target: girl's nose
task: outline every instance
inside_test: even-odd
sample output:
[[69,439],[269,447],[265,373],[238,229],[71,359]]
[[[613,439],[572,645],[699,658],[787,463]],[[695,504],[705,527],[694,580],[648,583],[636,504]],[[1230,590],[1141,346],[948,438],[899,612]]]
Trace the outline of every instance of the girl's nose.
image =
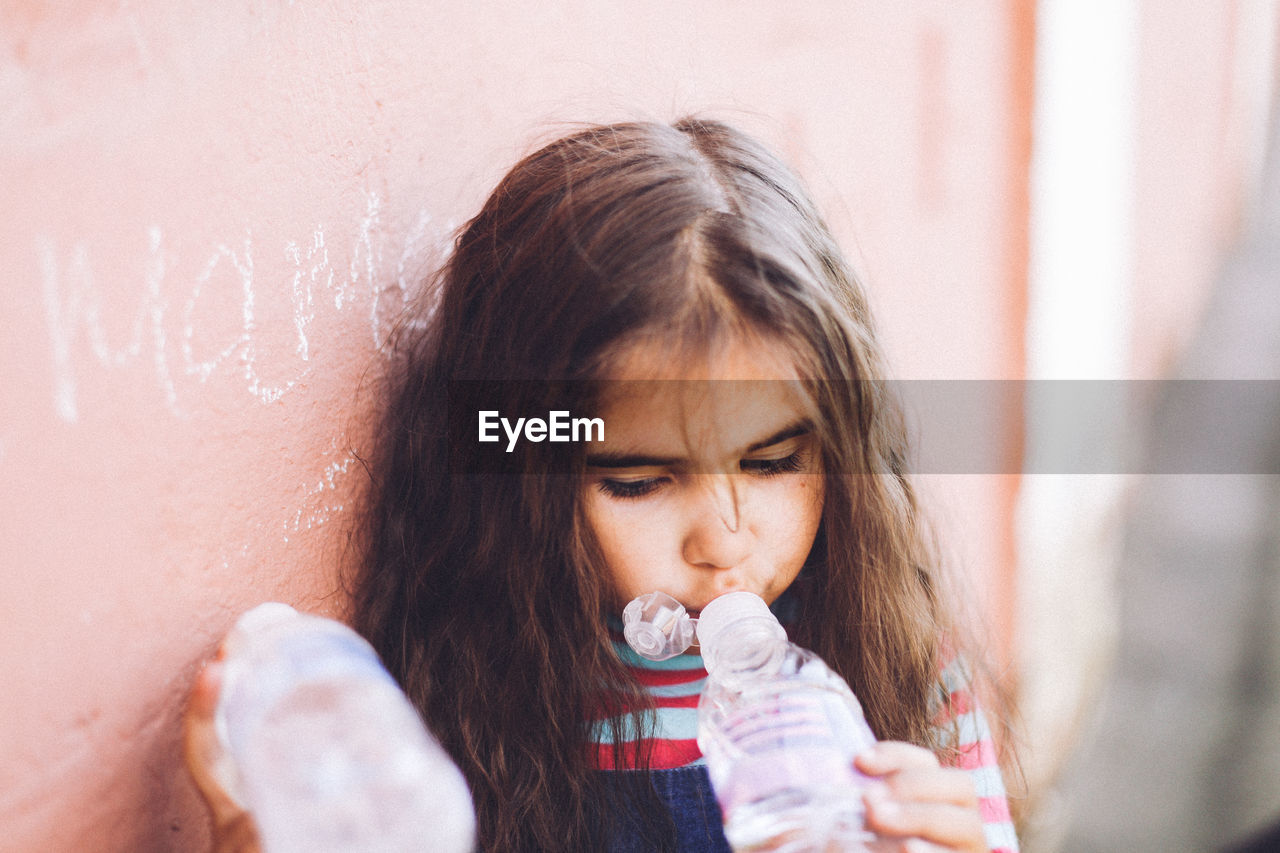
[[683,556],[690,564],[713,568],[731,568],[742,562],[749,554],[749,535],[744,525],[740,491],[732,475],[706,475],[705,488],[699,491],[691,520],[682,544]]

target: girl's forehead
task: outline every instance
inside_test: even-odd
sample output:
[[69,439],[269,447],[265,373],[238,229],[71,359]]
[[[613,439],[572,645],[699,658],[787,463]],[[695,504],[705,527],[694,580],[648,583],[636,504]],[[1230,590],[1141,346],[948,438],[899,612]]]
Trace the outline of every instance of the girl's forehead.
[[801,376],[794,353],[777,337],[747,332],[741,332],[704,344],[684,345],[659,338],[645,339],[627,346],[610,358],[610,367],[601,379],[626,382],[654,380],[673,381],[738,380],[799,380]]
[[604,437],[591,453],[598,457],[635,460],[632,466],[678,464],[693,469],[717,469],[726,463],[734,466],[740,457],[809,431],[812,421],[803,388],[791,380],[725,380],[639,381],[622,384],[614,398],[603,407]]
[[629,352],[610,381],[605,382],[601,402],[605,427],[602,451],[613,454],[666,457],[712,464],[721,457],[736,457],[812,420],[810,398],[786,349],[765,341],[741,340],[708,352],[704,360],[688,360],[645,344]]

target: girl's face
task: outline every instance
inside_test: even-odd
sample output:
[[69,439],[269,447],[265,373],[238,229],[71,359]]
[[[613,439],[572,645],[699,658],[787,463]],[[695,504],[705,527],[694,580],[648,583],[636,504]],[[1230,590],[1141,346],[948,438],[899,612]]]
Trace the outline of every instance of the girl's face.
[[657,590],[671,594],[695,615],[711,600],[729,591],[750,590],[771,604],[797,577],[810,551],[822,516],[824,487],[820,449],[805,413],[805,397],[791,360],[779,344],[743,337],[716,351],[698,369],[672,368],[670,353],[651,345],[639,345],[623,353],[603,405],[604,440],[590,446],[582,497],[586,518],[602,549],[619,610],[634,596]]

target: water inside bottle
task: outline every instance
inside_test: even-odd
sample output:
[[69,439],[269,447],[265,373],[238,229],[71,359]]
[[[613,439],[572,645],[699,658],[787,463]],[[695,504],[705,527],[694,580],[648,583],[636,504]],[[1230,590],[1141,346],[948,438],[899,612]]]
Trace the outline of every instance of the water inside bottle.
[[700,730],[699,743],[707,757],[711,780],[725,815],[725,833],[735,850],[858,850],[874,837],[865,830],[861,793],[869,780],[852,766],[853,756],[875,742],[845,684],[816,659],[793,655],[783,664],[783,680],[765,679],[740,688],[714,684],[708,687],[699,710],[707,722]]
[[[348,686],[320,683],[302,686],[271,710],[249,738],[245,754],[253,764],[249,794],[255,803],[264,849],[274,852],[378,850],[407,851],[420,849],[424,839],[439,839],[450,824],[456,824],[458,833],[469,831],[470,816],[444,812],[441,804],[466,802],[466,791],[441,791],[442,783],[457,787],[452,777],[442,778],[439,765],[427,759],[441,749],[426,736],[415,714],[409,708],[380,700],[376,690],[358,694]],[[371,718],[370,705],[383,705],[377,714],[381,726],[351,725],[351,721]]]

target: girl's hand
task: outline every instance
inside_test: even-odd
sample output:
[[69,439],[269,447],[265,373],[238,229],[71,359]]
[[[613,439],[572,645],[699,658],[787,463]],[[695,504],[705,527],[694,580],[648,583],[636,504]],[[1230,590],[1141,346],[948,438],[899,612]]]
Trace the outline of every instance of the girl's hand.
[[184,718],[184,751],[187,768],[209,808],[213,825],[213,853],[260,853],[260,842],[252,817],[230,797],[228,789],[233,767],[215,732],[214,715],[221,685],[223,652],[219,650],[217,657],[207,663],[192,689]]
[[933,853],[940,851],[964,851],[968,853],[983,853],[987,851],[976,791],[971,777],[966,771],[956,768],[942,768],[932,751],[908,743],[887,741],[878,743],[855,758],[855,766],[865,774],[879,778],[864,795],[867,811],[867,826],[882,838],[871,846],[878,852]]

